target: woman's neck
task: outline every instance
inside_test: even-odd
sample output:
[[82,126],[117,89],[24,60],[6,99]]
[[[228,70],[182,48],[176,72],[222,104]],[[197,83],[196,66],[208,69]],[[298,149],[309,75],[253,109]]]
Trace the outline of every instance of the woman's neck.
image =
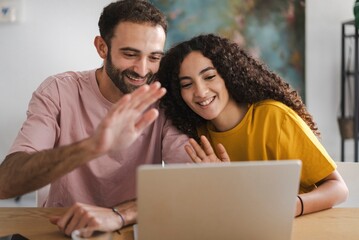
[[217,131],[222,132],[227,131],[233,128],[239,124],[247,113],[249,107],[248,104],[240,104],[236,103],[233,99],[231,99],[224,110],[222,111],[218,117],[212,120],[211,121],[216,130]]

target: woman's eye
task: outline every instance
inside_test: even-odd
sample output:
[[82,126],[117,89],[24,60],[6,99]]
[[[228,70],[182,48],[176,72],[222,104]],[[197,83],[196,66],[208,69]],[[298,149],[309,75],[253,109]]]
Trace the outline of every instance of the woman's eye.
[[187,84],[181,84],[180,87],[183,88],[188,88],[193,84],[189,83],[185,83]]
[[210,75],[212,76],[208,76],[203,79],[208,80],[214,79],[213,78],[217,75]]

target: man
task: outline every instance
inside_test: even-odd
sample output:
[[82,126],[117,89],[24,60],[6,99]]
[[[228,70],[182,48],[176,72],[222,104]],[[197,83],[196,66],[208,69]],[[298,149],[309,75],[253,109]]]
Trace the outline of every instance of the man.
[[94,43],[99,55],[103,60],[103,67],[92,71],[63,73],[47,78],[34,93],[29,105],[28,116],[6,158],[0,167],[0,198],[7,198],[33,191],[51,183],[51,187],[45,206],[52,207],[71,207],[64,215],[51,218],[51,222],[58,225],[59,229],[69,236],[74,229],[86,228],[85,237],[91,235],[94,230],[113,231],[136,221],[136,195],[135,176],[136,168],[142,164],[169,162],[191,162],[184,150],[184,146],[188,139],[185,135],[180,134],[165,118],[163,114],[155,109],[147,110],[150,105],[165,94],[157,83],[146,86],[153,81],[163,54],[167,27],[163,14],[148,2],[144,1],[125,0],[112,3],[104,8],[99,20],[100,36],[96,37]]

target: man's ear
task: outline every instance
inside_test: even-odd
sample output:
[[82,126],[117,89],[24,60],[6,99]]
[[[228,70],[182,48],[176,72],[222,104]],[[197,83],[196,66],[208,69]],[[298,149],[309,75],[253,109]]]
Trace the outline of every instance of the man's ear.
[[96,36],[94,40],[94,44],[99,55],[102,59],[106,59],[108,52],[108,48],[106,43],[102,37],[100,36]]

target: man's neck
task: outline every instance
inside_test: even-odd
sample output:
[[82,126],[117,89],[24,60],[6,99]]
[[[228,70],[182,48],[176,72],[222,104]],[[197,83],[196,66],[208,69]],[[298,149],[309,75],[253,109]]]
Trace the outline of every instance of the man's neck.
[[102,95],[109,101],[113,103],[117,102],[124,94],[115,86],[107,74],[103,67],[98,69],[97,69],[95,74],[97,83],[99,87],[99,89]]

